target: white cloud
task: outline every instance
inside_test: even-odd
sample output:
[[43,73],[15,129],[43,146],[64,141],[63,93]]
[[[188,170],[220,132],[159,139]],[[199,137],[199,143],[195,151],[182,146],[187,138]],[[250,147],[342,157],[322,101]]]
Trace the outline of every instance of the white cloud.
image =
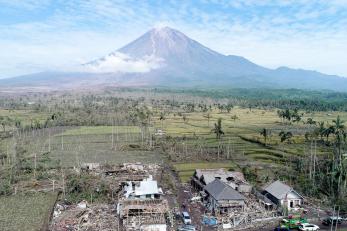
[[119,52],[115,52],[103,58],[87,64],[83,65],[82,71],[90,72],[109,73],[121,72],[122,73],[144,73],[162,67],[164,64],[164,60],[160,58],[153,56],[145,56],[140,59],[135,59],[128,56]]
[[[266,0],[262,1],[254,0],[206,0],[192,4],[190,1],[163,1],[109,0],[100,1],[94,0],[55,1],[53,2],[63,6],[56,10],[50,5],[48,0],[30,0],[25,2],[16,0],[10,1],[0,0],[0,6],[22,9],[32,9],[36,12],[48,7],[51,12],[47,15],[35,20],[31,17],[12,23],[2,23],[0,19],[0,77],[7,77],[30,72],[37,72],[49,69],[56,69],[88,62],[119,48],[141,35],[152,27],[162,23],[180,30],[189,36],[205,45],[222,53],[244,56],[257,63],[268,67],[287,66],[299,68],[313,69],[331,74],[337,74],[347,76],[347,67],[344,62],[347,58],[347,42],[347,0],[316,0],[312,1],[306,0]],[[145,70],[158,64],[152,60],[125,60],[118,57],[111,61],[121,66],[120,70]],[[107,64],[105,69],[111,68],[112,64]]]

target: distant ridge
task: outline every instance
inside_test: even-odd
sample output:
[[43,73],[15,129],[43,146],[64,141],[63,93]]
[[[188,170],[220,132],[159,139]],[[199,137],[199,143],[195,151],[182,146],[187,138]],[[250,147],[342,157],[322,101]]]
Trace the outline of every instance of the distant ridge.
[[114,86],[158,86],[191,87],[208,87],[253,88],[291,88],[317,90],[347,91],[347,78],[312,71],[282,67],[275,69],[271,69],[260,66],[240,56],[228,55],[221,54],[206,47],[177,30],[167,27],[152,29],[137,39],[123,47],[99,59],[83,64],[72,72],[45,72],[0,80],[0,87],[45,87],[54,89],[77,88],[88,88],[93,89],[97,87]]

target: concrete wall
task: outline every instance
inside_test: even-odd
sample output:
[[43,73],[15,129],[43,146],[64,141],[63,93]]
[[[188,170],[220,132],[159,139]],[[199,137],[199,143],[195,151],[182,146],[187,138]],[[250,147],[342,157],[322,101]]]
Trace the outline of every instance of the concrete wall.
[[287,194],[286,198],[281,200],[281,205],[284,206],[286,206],[290,211],[293,207],[294,208],[299,205],[299,206],[303,204],[303,200],[298,194],[294,192],[291,192]]
[[167,228],[166,224],[150,224],[146,225],[141,225],[140,230],[141,231],[166,231],[167,229]]

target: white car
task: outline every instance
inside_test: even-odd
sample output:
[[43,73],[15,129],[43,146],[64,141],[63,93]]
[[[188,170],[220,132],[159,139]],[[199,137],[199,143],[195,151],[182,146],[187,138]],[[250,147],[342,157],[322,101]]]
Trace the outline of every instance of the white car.
[[299,227],[299,230],[304,231],[316,231],[320,229],[319,226],[318,226],[314,224],[304,223],[305,224],[301,224]]
[[182,212],[183,223],[187,225],[192,223],[191,220],[190,216],[189,216],[188,212]]

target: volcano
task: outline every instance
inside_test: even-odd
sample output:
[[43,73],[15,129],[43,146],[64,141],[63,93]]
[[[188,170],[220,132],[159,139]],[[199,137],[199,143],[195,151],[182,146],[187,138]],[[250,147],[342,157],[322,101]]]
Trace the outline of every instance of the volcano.
[[226,55],[214,51],[194,40],[177,30],[167,27],[152,29],[127,45],[99,59],[83,64],[72,72],[45,72],[0,80],[0,86],[23,87],[29,86],[36,87],[45,87],[57,89],[64,88],[90,88],[112,86],[151,86],[184,87],[263,88],[288,88],[309,89],[313,90],[324,89],[339,91],[347,91],[347,78],[332,75],[328,75],[313,71],[283,67],[271,69],[260,66],[240,56]]

